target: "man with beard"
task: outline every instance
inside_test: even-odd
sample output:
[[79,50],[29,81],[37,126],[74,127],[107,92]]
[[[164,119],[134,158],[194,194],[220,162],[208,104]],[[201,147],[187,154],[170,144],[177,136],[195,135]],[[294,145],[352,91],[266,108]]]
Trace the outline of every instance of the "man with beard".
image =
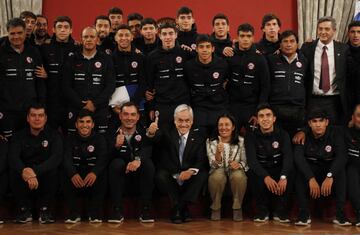
[[35,45],[39,46],[45,43],[46,40],[50,38],[49,34],[47,33],[48,27],[48,21],[46,17],[42,15],[37,15],[36,22],[33,35],[31,36],[30,40],[33,45]]
[[111,25],[110,21],[108,17],[103,15],[102,15],[95,17],[95,27],[98,34],[99,39],[97,45],[97,49],[101,50],[107,54],[110,55],[115,48],[116,47],[116,43],[109,37],[111,26]]

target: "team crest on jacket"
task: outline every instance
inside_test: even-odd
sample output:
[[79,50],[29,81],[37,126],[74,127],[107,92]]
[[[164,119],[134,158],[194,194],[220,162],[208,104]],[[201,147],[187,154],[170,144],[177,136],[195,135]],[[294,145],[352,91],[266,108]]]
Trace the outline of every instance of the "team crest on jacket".
[[248,69],[251,70],[253,70],[255,67],[254,63],[249,63],[248,65]]
[[196,44],[191,44],[191,48],[192,50],[196,50]]
[[332,146],[328,145],[325,147],[325,151],[328,152],[328,153],[332,151]]
[[48,142],[47,140],[43,140],[42,142],[42,146],[45,148],[47,148],[49,143]]
[[138,63],[135,61],[134,60],[131,64],[132,68],[137,68],[138,67]]
[[95,66],[96,68],[100,68],[102,66],[101,62],[97,61],[99,62],[95,62]]
[[140,142],[142,138],[141,135],[137,135],[134,137],[136,141]]
[[213,74],[213,78],[216,79],[220,78],[219,77],[219,73],[218,72],[214,72]]
[[275,149],[277,149],[279,146],[279,142],[275,141],[272,143],[272,147]]
[[303,67],[302,66],[302,64],[299,60],[297,63],[296,61],[296,66],[299,68]]
[[88,152],[92,153],[93,151],[94,153],[95,147],[93,145],[89,145],[87,148]]
[[27,57],[26,60],[29,64],[32,63],[33,59],[31,57]]
[[182,61],[182,57],[181,56],[177,56],[176,58],[176,62],[179,63],[183,62]]

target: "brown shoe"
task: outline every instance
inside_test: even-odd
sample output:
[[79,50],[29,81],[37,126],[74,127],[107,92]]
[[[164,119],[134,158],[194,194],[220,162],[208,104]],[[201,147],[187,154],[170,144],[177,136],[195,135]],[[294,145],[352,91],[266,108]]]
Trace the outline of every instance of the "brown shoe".
[[243,220],[242,209],[234,209],[233,212],[233,220],[236,221],[241,221]]

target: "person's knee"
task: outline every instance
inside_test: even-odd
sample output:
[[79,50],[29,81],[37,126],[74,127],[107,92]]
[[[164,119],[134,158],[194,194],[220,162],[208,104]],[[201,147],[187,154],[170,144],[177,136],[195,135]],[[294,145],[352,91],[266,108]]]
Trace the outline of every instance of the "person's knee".
[[215,185],[221,184],[225,184],[226,182],[226,177],[225,173],[220,173],[217,171],[213,172],[213,173],[209,175],[209,180],[208,178],[209,184],[217,184]]
[[123,174],[125,171],[125,167],[126,169],[125,162],[121,159],[117,158],[115,159],[114,159],[110,162],[109,167],[109,173]]
[[230,181],[233,182],[239,183],[243,185],[244,184],[247,182],[247,177],[243,171],[239,170],[232,172],[232,174],[230,176]]
[[152,177],[155,173],[155,167],[151,159],[147,158],[145,158],[141,160],[140,171],[143,172],[148,175],[152,175]]

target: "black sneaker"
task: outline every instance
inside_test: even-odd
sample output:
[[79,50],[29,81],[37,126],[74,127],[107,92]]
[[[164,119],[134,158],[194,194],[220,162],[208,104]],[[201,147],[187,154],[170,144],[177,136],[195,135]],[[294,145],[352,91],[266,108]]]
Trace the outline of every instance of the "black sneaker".
[[182,209],[181,210],[181,215],[183,222],[191,222],[192,220],[191,216],[190,211],[187,205],[184,205]]
[[303,226],[307,226],[311,224],[311,221],[310,216],[308,210],[304,209],[300,209],[299,212],[298,220],[295,223],[295,225]]
[[356,219],[355,226],[359,227],[360,225],[360,210],[357,210],[356,213]]
[[144,206],[142,210],[141,214],[139,218],[140,222],[145,223],[154,223],[155,221],[153,217],[151,216],[150,212],[150,208],[148,206]]
[[111,215],[108,220],[109,223],[121,223],[125,220],[124,219],[121,208],[117,207],[115,207]]
[[65,223],[68,224],[75,224],[81,222],[81,218],[79,214],[75,212],[71,212],[68,218],[66,218]]
[[263,209],[259,208],[255,216],[253,221],[256,222],[267,222],[269,219],[269,215],[267,210],[265,209]]
[[351,224],[345,216],[344,211],[342,210],[338,210],[336,213],[336,217],[333,221],[334,224],[341,226],[350,226]]
[[43,207],[41,208],[40,209],[39,218],[39,222],[42,224],[54,223],[55,221],[55,220],[52,214],[48,208],[47,207]]
[[32,221],[32,215],[29,209],[25,207],[21,207],[17,216],[16,215],[15,223],[27,223]]
[[273,216],[273,220],[278,222],[281,223],[290,223],[290,220],[287,215],[283,214],[276,214]]

